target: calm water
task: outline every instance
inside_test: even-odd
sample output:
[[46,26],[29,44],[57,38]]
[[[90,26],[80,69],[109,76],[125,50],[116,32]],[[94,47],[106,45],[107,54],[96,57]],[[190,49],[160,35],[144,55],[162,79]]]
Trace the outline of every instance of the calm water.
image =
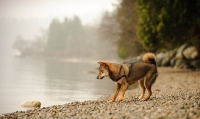
[[59,61],[54,60],[34,59],[18,59],[0,58],[0,96],[1,94],[0,101],[0,114],[5,113],[9,113],[21,110],[26,110],[25,108],[17,106],[22,102],[28,100],[37,100],[42,103],[41,107],[64,104],[74,101],[78,101],[91,100],[96,99],[102,96],[109,95],[113,93],[115,85],[113,83],[110,79],[106,78],[102,80],[96,80],[97,73],[98,73],[96,69],[99,65],[94,61],[81,61],[77,60]]

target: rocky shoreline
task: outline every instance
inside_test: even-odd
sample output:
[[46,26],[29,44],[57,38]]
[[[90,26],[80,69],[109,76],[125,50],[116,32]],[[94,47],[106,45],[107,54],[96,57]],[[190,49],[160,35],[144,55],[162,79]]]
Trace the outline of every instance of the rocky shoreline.
[[110,103],[106,102],[111,98],[111,95],[109,96],[102,97],[96,100],[90,100],[82,102],[74,102],[61,105],[56,105],[48,107],[37,108],[25,111],[18,111],[11,113],[4,114],[0,115],[0,119],[6,119],[15,118],[19,119],[36,118],[46,118],[50,119],[57,118],[61,119],[68,118],[72,118],[76,119],[83,118],[105,118],[110,119],[108,118],[117,119],[142,119],[140,118],[148,119],[150,118],[155,119],[159,119],[163,118],[170,119],[193,119],[200,118],[200,72],[192,72],[192,71],[168,68],[164,68],[160,67],[159,70],[159,74],[158,78],[156,82],[153,86],[153,94],[150,99],[151,100],[145,101],[141,101],[137,99],[140,94],[141,89],[138,87],[134,89],[126,91],[125,97],[123,101],[118,101]]
[[185,43],[179,47],[172,50],[168,51],[164,53],[160,53],[156,55],[157,57],[157,65],[160,66],[170,66],[176,68],[188,69],[193,70],[200,71],[200,53],[199,48],[196,47],[198,46],[191,45],[187,43]]

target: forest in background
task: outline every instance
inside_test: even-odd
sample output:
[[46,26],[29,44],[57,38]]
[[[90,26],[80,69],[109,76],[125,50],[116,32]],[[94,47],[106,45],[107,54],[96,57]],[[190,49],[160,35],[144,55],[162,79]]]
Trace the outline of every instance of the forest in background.
[[47,30],[45,30],[41,31],[41,35],[36,36],[33,40],[26,39],[19,35],[16,39],[13,45],[13,48],[18,51],[19,51],[19,56],[22,57],[30,57],[41,56],[59,58],[87,58],[89,57],[94,59],[98,58],[102,58],[105,55],[109,54],[108,58],[115,57],[116,59],[117,55],[116,54],[112,54],[116,49],[115,45],[113,45],[108,41],[104,40],[100,40],[99,34],[98,33],[98,29],[96,26],[82,25],[80,18],[77,16],[72,17],[74,18],[67,18],[67,17],[62,21],[64,22],[58,21],[60,20],[56,18],[52,20]]
[[62,23],[57,19],[53,19],[48,29],[40,36],[36,37],[34,41],[29,41],[25,39],[21,36],[18,36],[14,43],[13,47],[21,52],[22,56],[37,54],[48,56],[52,55],[58,57],[99,57],[99,54],[105,54],[105,56],[110,56],[114,54],[118,55],[120,58],[125,59],[129,57],[136,56],[144,52],[152,52],[156,53],[168,51],[178,47],[184,43],[188,43],[194,45],[198,48],[200,48],[200,1],[196,0],[189,1],[173,0],[160,1],[156,0],[149,1],[141,0],[122,0],[117,6],[113,12],[104,12],[102,16],[101,22],[96,24],[96,26],[85,26],[81,24],[81,21],[77,15],[72,20],[66,17]]

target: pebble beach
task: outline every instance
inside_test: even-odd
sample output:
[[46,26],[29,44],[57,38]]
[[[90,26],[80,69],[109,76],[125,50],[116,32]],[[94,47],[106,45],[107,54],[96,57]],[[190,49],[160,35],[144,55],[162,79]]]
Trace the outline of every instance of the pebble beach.
[[175,69],[168,67],[159,67],[158,69],[159,75],[155,83],[152,88],[153,95],[151,97],[148,101],[140,101],[138,98],[141,92],[141,88],[138,86],[133,89],[129,89],[125,94],[125,98],[121,101],[116,101],[110,103],[106,101],[111,98],[112,94],[107,96],[101,97],[95,100],[89,100],[81,102],[73,102],[61,105],[56,105],[49,107],[45,107],[30,109],[26,111],[18,111],[10,113],[2,114],[0,115],[0,119],[37,119],[41,118],[52,119],[56,118],[61,119],[69,118],[76,119],[84,118],[93,119],[103,118],[110,119],[195,119],[200,118],[200,72],[195,71],[191,71],[179,69]]

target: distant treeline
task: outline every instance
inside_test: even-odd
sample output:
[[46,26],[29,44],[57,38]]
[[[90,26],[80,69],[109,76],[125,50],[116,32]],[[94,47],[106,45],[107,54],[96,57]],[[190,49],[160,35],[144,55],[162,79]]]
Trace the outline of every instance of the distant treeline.
[[60,57],[78,57],[85,58],[89,57],[96,58],[103,57],[103,55],[105,55],[109,54],[110,55],[106,57],[115,57],[116,55],[111,54],[115,49],[115,45],[110,44],[110,42],[103,40],[101,40],[100,36],[99,38],[98,27],[94,26],[82,25],[81,21],[78,16],[74,16],[73,18],[68,18],[66,17],[62,22],[57,19],[53,19],[49,26],[50,27],[46,30],[41,31],[41,35],[36,37],[32,40],[28,39],[24,39],[23,36],[18,36],[15,41],[12,47],[20,52],[19,56],[23,57],[32,56],[40,56],[55,57],[59,58]]
[[[81,45],[85,45],[83,43],[85,42],[86,38],[86,29],[82,26],[81,21],[78,17],[75,17],[72,19],[65,18],[63,22],[61,23],[58,19],[54,19],[51,23],[49,29],[48,35],[48,39],[46,48],[50,50],[64,50],[64,49],[68,50],[72,50],[80,44]],[[85,46],[81,46],[83,47]]]

